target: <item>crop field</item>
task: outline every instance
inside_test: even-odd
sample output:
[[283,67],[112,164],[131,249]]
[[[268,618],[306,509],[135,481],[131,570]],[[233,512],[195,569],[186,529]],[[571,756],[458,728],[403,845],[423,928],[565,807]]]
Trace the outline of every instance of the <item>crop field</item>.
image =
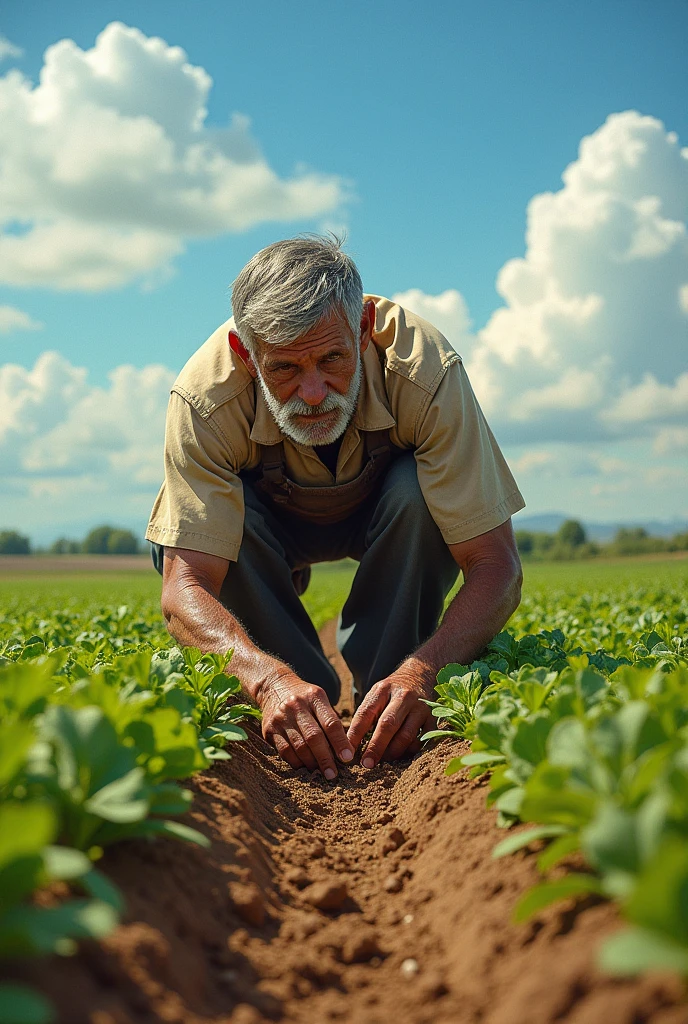
[[[244,702],[228,658],[175,647],[159,614],[159,578],[153,571],[48,573],[0,574],[0,1023],[5,1024],[260,1024],[264,1022],[371,1024],[678,1024],[688,1022],[688,560],[664,558],[526,565],[523,603],[505,629],[473,665],[448,665],[439,675],[433,713],[437,721],[418,757],[366,771],[354,763],[329,784],[316,772],[291,770],[262,739],[257,710]],[[336,666],[331,624],[347,596],[354,564],[317,566],[303,599]]]

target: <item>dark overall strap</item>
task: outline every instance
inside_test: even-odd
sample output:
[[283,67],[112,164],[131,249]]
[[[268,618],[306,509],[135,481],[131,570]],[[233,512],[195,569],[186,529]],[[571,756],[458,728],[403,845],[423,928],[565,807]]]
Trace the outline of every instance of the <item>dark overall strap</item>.
[[357,478],[345,484],[310,487],[299,485],[286,476],[286,461],[283,442],[269,446],[260,444],[261,464],[258,468],[259,476],[254,486],[261,493],[285,510],[300,518],[322,524],[339,522],[351,515],[370,496],[386,469],[391,458],[392,448],[388,430],[365,431],[365,444],[367,459],[362,471]]
[[290,482],[285,473],[286,459],[284,448],[284,443],[280,441],[277,445],[259,445],[261,460],[259,468],[261,475],[258,481],[261,490],[265,490],[276,501],[283,503],[288,500]]
[[391,453],[391,443],[388,429],[373,431],[365,431],[365,442],[367,454],[369,458],[377,459]]

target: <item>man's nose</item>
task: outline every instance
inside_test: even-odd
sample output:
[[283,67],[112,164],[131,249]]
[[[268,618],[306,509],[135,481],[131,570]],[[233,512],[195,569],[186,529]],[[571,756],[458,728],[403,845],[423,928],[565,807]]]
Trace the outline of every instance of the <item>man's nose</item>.
[[298,396],[310,406],[317,406],[327,397],[328,389],[326,382],[318,372],[313,372],[304,377],[300,383],[298,391]]

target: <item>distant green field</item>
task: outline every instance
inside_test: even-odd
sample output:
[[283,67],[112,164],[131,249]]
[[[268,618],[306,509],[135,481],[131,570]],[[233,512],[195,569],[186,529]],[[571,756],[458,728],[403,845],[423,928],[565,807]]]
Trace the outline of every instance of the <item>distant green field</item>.
[[[138,606],[157,607],[160,591],[160,579],[155,572],[139,572],[86,573],[38,576],[32,575],[0,576],[0,611],[12,606],[19,606],[37,611],[44,609],[46,614],[61,608],[89,605],[93,608],[123,604]],[[646,586],[688,589],[688,558],[647,558],[641,557],[610,560],[594,560],[583,562],[526,563],[524,567],[524,596],[529,597],[545,591],[551,599],[557,592],[563,595],[604,592],[611,596],[637,586]],[[351,560],[314,566],[311,583],[302,600],[317,627],[336,616],[346,600],[356,566]]]

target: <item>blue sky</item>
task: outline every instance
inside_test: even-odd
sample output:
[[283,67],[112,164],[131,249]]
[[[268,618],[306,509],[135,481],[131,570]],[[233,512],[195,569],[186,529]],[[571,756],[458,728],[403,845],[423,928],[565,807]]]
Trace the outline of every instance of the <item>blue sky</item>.
[[[110,518],[141,530],[161,476],[160,440],[168,382],[199,343],[229,314],[228,283],[261,246],[298,231],[344,226],[368,290],[401,297],[442,328],[463,355],[479,396],[534,513],[556,509],[598,520],[688,517],[688,254],[686,238],[688,115],[685,52],[688,12],[685,2],[565,2],[283,4],[26,3],[6,7],[0,29],[7,43],[0,69],[0,116],[7,204],[0,235],[0,460],[3,477],[2,526],[23,527],[40,541]],[[171,47],[183,47],[192,74]]]

